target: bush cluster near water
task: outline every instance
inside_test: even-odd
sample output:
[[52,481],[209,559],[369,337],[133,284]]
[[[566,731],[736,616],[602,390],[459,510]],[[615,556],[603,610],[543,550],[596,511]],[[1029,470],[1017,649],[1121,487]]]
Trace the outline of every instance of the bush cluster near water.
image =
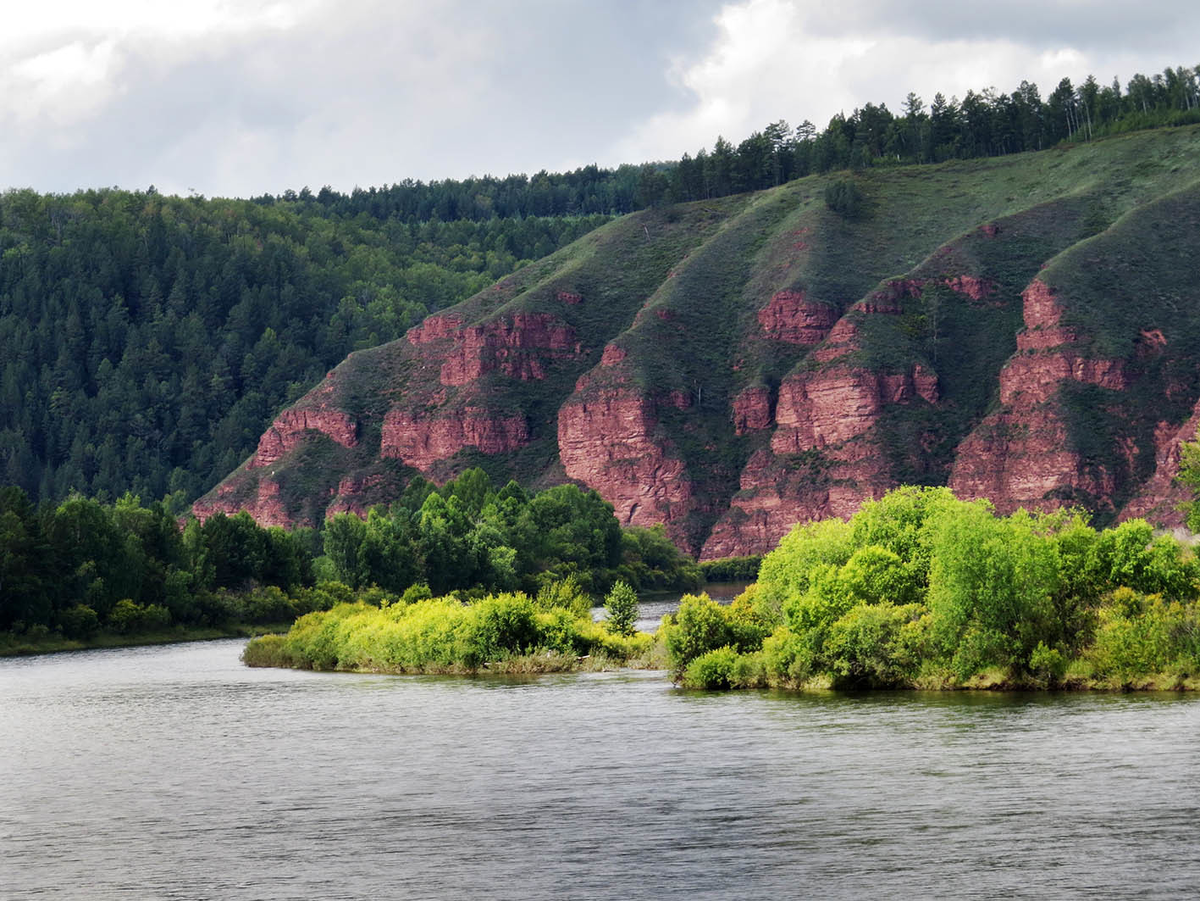
[[148,635],[173,636],[291,622],[298,616],[361,597],[375,604],[424,584],[433,594],[525,592],[531,596],[567,578],[598,599],[620,580],[638,590],[696,587],[704,580],[697,565],[672,544],[662,527],[621,529],[611,507],[594,492],[565,484],[530,495],[513,481],[498,490],[482,470],[472,469],[439,488],[417,476],[391,507],[374,507],[364,519],[352,514],[336,515],[321,530],[262,528],[246,513],[189,521],[183,529],[162,502],[145,506],[131,494],[110,505],[76,495],[58,505],[33,505],[19,487],[0,488],[0,653],[49,649],[86,643],[127,643]]
[[403,598],[375,607],[361,601],[340,604],[327,611],[311,613],[299,619],[286,635],[263,636],[249,642],[243,660],[251,666],[281,666],[323,670],[345,670],[396,673],[473,673],[485,669],[497,672],[545,672],[575,669],[583,659],[597,655],[605,661],[627,663],[652,651],[653,639],[649,634],[616,629],[591,621],[589,600],[571,580],[545,587],[535,598],[521,592],[492,594],[466,604],[456,596]]
[[685,686],[710,689],[756,687],[1197,688],[1200,684],[1200,569],[1194,556],[1170,536],[1155,537],[1149,524],[1137,519],[1100,532],[1090,526],[1085,515],[1075,511],[997,516],[987,501],[960,502],[946,489],[902,488],[866,505],[847,522],[831,520],[798,525],[762,563],[758,582],[732,605],[723,608],[702,595],[686,597],[661,630],[673,676]]

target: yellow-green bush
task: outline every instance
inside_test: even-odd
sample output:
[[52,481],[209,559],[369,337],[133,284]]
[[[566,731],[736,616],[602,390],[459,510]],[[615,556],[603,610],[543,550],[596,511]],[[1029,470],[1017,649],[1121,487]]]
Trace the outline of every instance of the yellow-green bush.
[[380,608],[360,603],[338,605],[328,611],[308,614],[298,620],[286,636],[255,639],[248,647],[244,659],[253,665],[282,665],[321,669],[353,669],[398,672],[445,672],[474,671],[485,665],[537,653],[561,665],[597,651],[619,661],[649,651],[654,638],[641,633],[630,636],[612,635],[601,625],[562,606],[545,609],[522,592],[489,595],[469,605],[453,597],[418,600],[410,604],[397,603]]

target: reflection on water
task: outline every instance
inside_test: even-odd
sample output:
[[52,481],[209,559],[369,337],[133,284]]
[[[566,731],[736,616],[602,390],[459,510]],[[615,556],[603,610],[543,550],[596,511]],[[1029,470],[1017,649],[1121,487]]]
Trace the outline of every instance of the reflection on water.
[[247,669],[238,665],[239,641],[0,660],[0,896],[6,898],[454,898],[470,895],[541,898],[918,897],[1191,897],[1200,881],[1196,850],[1200,707],[1193,696],[872,693],[860,695],[690,694],[673,689],[660,673],[558,675],[528,680],[361,676]]

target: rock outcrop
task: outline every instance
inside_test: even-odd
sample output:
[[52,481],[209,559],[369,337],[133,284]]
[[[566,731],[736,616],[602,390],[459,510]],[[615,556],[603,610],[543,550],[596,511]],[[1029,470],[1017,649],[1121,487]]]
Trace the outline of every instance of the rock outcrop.
[[486,454],[497,454],[511,452],[525,445],[529,439],[528,423],[523,415],[498,416],[483,408],[467,407],[450,416],[424,418],[405,407],[396,407],[388,412],[383,423],[380,455],[385,458],[397,458],[420,471],[428,470],[435,462],[449,459],[465,448],[472,447]]
[[342,411],[322,406],[312,408],[292,409],[283,412],[261,437],[255,454],[248,464],[250,468],[259,468],[273,465],[304,440],[307,432],[317,432],[325,435],[344,447],[356,446],[358,427],[354,419]]
[[1090,465],[1073,445],[1058,400],[1058,391],[1070,382],[1121,392],[1130,385],[1123,359],[1096,359],[1081,352],[1077,330],[1061,327],[1062,309],[1051,287],[1037,279],[1022,293],[1025,330],[1017,335],[1017,353],[999,374],[999,397],[1002,407],[984,419],[959,447],[948,485],[962,498],[989,498],[1000,512],[1009,513],[1021,506],[1030,509],[1050,509],[1081,498],[1110,499],[1116,490],[1117,473],[1103,465]]
[[[526,381],[545,379],[547,366],[558,361],[577,359],[583,351],[574,330],[569,324],[550,314],[518,312],[475,325],[464,326],[461,317],[449,315],[431,317],[407,333],[407,339],[414,347],[452,341],[452,346],[446,348],[440,371],[440,382],[446,386],[462,386],[480,378],[487,373],[498,370],[513,378]],[[563,301],[573,305],[580,301]]]
[[769,303],[757,312],[758,322],[766,335],[777,340],[799,345],[815,345],[822,341],[839,317],[838,311],[829,305],[808,300],[804,292],[787,290],[774,294]]
[[653,401],[648,397],[625,386],[589,390],[583,397],[573,397],[559,410],[557,431],[559,455],[567,475],[593,488],[612,505],[621,524],[648,526],[662,521],[670,525],[687,515],[692,505],[692,485],[686,474],[686,465],[656,434],[657,421]]

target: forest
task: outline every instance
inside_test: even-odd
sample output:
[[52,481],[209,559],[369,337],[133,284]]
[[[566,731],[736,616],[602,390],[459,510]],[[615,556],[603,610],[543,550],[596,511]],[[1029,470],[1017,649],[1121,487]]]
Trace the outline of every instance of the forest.
[[534,218],[406,224],[363,217],[344,219],[239,201],[168,197],[152,192],[88,191],[69,196],[44,196],[25,190],[0,195],[0,484],[18,485],[35,499],[61,500],[73,492],[110,500],[130,491],[144,498],[163,499],[177,513],[246,458],[276,411],[297,399],[351,351],[392,340],[429,314],[476,292],[521,265],[571,242],[607,218]]
[[33,505],[18,486],[0,489],[0,632],[10,649],[54,639],[85,641],[101,633],[122,636],[200,627],[290,623],[299,615],[357,598],[379,603],[454,593],[464,601],[494,591],[567,591],[578,598],[601,597],[619,581],[636,589],[694,589],[704,581],[699,567],[672,545],[661,528],[620,528],[611,507],[592,491],[565,484],[530,495],[514,482],[497,489],[480,469],[472,469],[439,488],[417,476],[393,505],[371,509],[365,519],[349,513],[333,517],[322,530],[262,528],[245,513],[189,521],[183,529],[160,501],[145,505],[128,493],[111,505],[76,495],[57,505]]

